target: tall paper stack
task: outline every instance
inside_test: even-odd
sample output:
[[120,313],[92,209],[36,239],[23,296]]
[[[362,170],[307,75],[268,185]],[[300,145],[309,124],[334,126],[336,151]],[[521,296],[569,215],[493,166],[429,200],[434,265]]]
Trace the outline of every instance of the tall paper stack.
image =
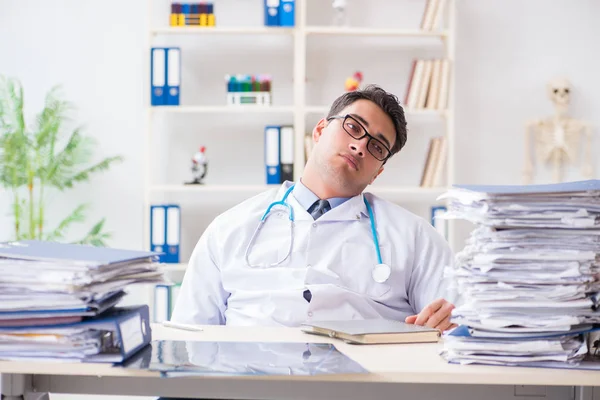
[[453,311],[452,321],[460,326],[445,337],[443,355],[449,362],[465,364],[477,363],[484,364],[600,369],[599,363],[587,362],[588,347],[585,340],[595,323],[600,322],[600,313],[596,311],[598,304],[600,261],[600,180],[548,185],[513,186],[457,186],[441,197],[451,200],[446,218],[466,219],[476,225],[463,250],[457,254],[455,265],[448,272],[464,297],[463,303]]

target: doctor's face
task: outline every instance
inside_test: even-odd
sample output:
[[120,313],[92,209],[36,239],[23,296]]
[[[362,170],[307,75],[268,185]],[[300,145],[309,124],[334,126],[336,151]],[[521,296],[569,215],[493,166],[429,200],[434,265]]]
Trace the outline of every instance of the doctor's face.
[[315,166],[324,182],[341,193],[350,196],[356,195],[362,192],[367,185],[371,184],[383,170],[383,164],[395,142],[395,130],[392,120],[379,106],[368,100],[361,99],[354,102],[328,121],[322,118],[313,131],[313,138],[316,143],[313,154]]

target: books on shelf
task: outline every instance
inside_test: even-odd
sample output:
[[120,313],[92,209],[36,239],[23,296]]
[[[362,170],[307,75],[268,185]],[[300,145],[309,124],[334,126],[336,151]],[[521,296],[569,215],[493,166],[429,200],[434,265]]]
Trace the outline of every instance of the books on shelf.
[[405,106],[410,109],[444,110],[447,108],[450,79],[450,61],[446,59],[415,59],[413,61],[404,101]]
[[444,13],[447,0],[426,0],[426,4],[425,9],[421,23],[420,29],[426,31],[433,31],[438,30],[443,27],[442,24],[442,18]]
[[214,2],[205,3],[207,2],[184,3],[174,2],[171,5],[170,21],[170,26],[209,26],[214,27],[215,25]]
[[444,178],[443,173],[445,169],[445,165],[447,156],[447,138],[444,136],[432,138],[429,143],[428,151],[421,179],[420,184],[421,187],[438,187],[444,185]]

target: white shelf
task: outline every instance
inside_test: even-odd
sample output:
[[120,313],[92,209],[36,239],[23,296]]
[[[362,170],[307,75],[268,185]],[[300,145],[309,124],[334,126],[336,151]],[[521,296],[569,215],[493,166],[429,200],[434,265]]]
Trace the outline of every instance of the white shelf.
[[306,35],[327,35],[350,36],[385,36],[408,37],[430,37],[443,39],[447,36],[447,32],[432,32],[410,29],[393,29],[371,28],[350,27],[316,26],[309,26],[305,28]]
[[[159,192],[166,193],[170,192],[189,193],[259,193],[266,190],[280,187],[280,185],[156,185],[151,187],[151,192]],[[437,187],[427,188],[415,186],[369,186],[364,191],[380,195],[397,197],[416,198],[433,200],[448,190],[446,187]]]
[[[405,109],[405,114],[412,116],[446,116],[447,112],[446,110],[441,110],[419,109]],[[323,114],[323,115],[327,114],[330,108],[329,106],[308,106],[304,108],[306,114]]]
[[150,107],[151,112],[156,113],[291,113],[295,110],[293,106],[258,106],[245,105],[243,106],[154,106]]
[[170,272],[185,272],[185,271],[187,267],[187,263],[177,263],[179,264],[173,263],[164,263],[159,265],[159,269],[163,272],[167,273]]
[[218,26],[210,27],[200,26],[196,27],[190,26],[186,26],[182,27],[171,27],[159,28],[151,30],[151,35],[166,35],[189,34],[239,34],[244,35],[248,34],[275,35],[292,35],[294,31],[294,28],[275,27],[265,27],[261,26],[251,27],[230,27]]
[[[307,26],[303,32],[307,35],[326,35],[349,36],[385,36],[408,37],[439,38],[441,39],[447,37],[447,32],[443,31],[439,32],[431,32],[414,29],[396,29],[374,28],[350,27],[320,26]],[[203,27],[183,26],[185,27],[171,27],[157,28],[150,31],[152,35],[205,34],[236,34],[241,35],[250,34],[273,35],[292,35],[297,28],[273,27],[260,26],[252,27],[227,27],[223,26]]]
[[268,185],[263,185],[154,185],[149,189],[153,192],[161,192],[165,193],[168,192],[215,193],[258,193],[269,189],[270,188],[277,188],[281,185]]

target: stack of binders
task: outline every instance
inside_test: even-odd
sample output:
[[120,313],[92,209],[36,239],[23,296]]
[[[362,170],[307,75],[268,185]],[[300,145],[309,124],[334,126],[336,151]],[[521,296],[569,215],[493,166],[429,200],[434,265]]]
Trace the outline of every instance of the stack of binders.
[[176,106],[180,105],[181,67],[181,50],[177,47],[155,47],[151,49],[151,72],[150,76],[151,80],[151,106]]
[[589,352],[588,339],[600,321],[598,302],[600,263],[600,180],[558,184],[522,186],[457,186],[441,197],[450,199],[448,217],[465,219],[477,225],[463,250],[457,254],[454,267],[448,271],[457,285],[457,291],[463,295],[462,304],[455,309],[451,320],[459,326],[445,337],[443,356],[452,363],[565,368],[600,369],[600,365]]
[[264,25],[272,27],[276,26],[283,27],[295,27],[295,0],[264,0]]
[[152,252],[134,251],[30,240],[14,242],[0,243],[0,360],[39,359],[121,363],[149,343],[151,339],[148,306],[117,307],[118,302],[123,298],[129,285],[141,283],[160,283],[165,281],[157,267],[157,254]]
[[266,184],[280,184],[286,181],[294,181],[294,130],[293,126],[281,126],[274,125],[265,127],[265,157],[266,179]]

